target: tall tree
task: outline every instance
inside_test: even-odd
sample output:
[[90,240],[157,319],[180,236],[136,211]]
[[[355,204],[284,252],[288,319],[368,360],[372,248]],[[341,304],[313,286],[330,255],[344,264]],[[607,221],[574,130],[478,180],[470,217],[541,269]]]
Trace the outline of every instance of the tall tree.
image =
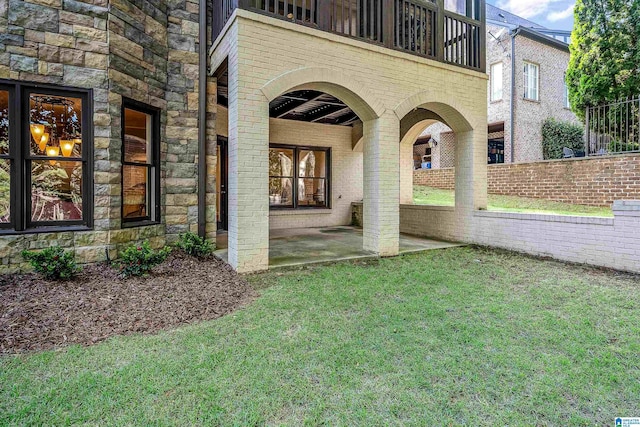
[[577,0],[575,8],[575,21],[570,48],[571,57],[567,74],[567,81],[572,108],[579,117],[584,117],[586,107],[625,98],[634,95],[640,95],[640,49],[638,45],[640,38],[640,0]]

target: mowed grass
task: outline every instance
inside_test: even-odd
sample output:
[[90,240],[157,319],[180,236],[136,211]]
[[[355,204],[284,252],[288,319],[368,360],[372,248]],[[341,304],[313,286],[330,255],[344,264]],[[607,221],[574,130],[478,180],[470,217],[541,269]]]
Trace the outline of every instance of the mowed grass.
[[[565,215],[613,217],[613,213],[611,207],[598,207],[563,203],[540,199],[488,194],[488,210],[497,211]],[[455,200],[454,190],[445,190],[424,186],[414,185],[414,203],[418,204],[448,206],[454,206]]]
[[0,425],[279,425],[552,426],[610,426],[616,416],[637,416],[640,407],[640,283],[637,277],[529,258],[516,254],[472,248],[457,248],[363,263],[344,263],[250,277],[262,295],[251,305],[227,317],[149,336],[118,337],[88,348],[75,347],[29,355],[0,358]]

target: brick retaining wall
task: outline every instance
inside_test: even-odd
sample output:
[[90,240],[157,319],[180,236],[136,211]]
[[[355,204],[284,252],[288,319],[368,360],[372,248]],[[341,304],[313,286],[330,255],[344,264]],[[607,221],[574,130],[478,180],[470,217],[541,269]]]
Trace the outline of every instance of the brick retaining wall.
[[[614,200],[625,200],[640,199],[640,154],[592,158],[582,158],[563,160],[553,160],[528,163],[488,165],[488,193],[493,194],[538,198],[568,203],[597,206],[610,206]],[[453,167],[444,169],[420,170],[414,171],[414,184],[444,189],[454,189],[455,173]]]
[[[640,273],[640,230],[637,225],[640,218],[640,201],[616,201],[613,206],[614,218],[566,216],[485,211],[465,212],[450,206],[400,205],[400,232],[440,240],[462,242],[500,248],[577,263],[581,263],[633,272]],[[352,203],[354,225],[360,225],[363,208],[362,203]]]

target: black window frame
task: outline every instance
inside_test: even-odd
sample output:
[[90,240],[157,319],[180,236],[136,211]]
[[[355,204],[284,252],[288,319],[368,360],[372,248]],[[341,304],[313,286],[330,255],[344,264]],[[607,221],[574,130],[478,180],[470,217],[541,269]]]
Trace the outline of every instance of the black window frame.
[[[293,145],[274,143],[270,143],[268,149],[275,148],[292,150],[294,162],[293,173],[293,184],[292,193],[293,204],[282,206],[269,206],[269,210],[306,210],[331,209],[331,174],[332,166],[331,147]],[[300,179],[299,172],[299,151],[324,151],[326,156],[325,161],[325,206],[310,206],[306,205],[300,206],[298,203],[298,180]],[[273,176],[269,175],[269,180],[273,178],[279,178],[279,176]],[[313,178],[317,180],[322,178]]]
[[[123,97],[121,111],[121,141],[122,145],[121,156],[121,202],[120,206],[121,228],[130,228],[158,224],[161,222],[160,202],[161,193],[160,182],[161,175],[160,158],[160,119],[161,109],[152,106],[132,99]],[[125,110],[128,109],[150,115],[152,119],[152,140],[150,146],[152,151],[151,156],[151,164],[144,164],[125,160]],[[124,166],[147,167],[147,179],[152,188],[148,191],[147,210],[147,215],[143,217],[128,218],[124,218]]]
[[[94,130],[93,123],[93,89],[89,89],[43,84],[35,82],[0,79],[0,90],[9,90],[9,155],[0,157],[10,159],[10,222],[0,224],[0,234],[26,234],[73,231],[84,231],[93,229],[94,184],[93,161]],[[54,158],[49,156],[35,155],[30,152],[31,143],[25,139],[30,137],[30,93],[63,97],[78,98],[82,100],[82,147],[81,156],[79,160],[82,164],[82,220],[50,221],[32,221],[31,216],[32,188],[31,163],[36,160],[47,160],[70,161],[67,157],[61,155]]]

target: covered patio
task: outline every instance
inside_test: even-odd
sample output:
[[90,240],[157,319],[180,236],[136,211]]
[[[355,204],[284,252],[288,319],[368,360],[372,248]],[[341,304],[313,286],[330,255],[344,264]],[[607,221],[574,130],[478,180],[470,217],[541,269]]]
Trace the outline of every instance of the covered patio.
[[[350,226],[336,226],[334,227],[283,229],[271,230],[269,241],[269,269],[309,264],[358,259],[377,258],[377,255],[373,252],[363,250],[363,229]],[[404,254],[461,246],[460,244],[432,240],[400,233],[400,254]],[[226,261],[228,260],[228,252],[226,246],[215,251],[216,256]],[[218,238],[219,245],[223,240]]]

